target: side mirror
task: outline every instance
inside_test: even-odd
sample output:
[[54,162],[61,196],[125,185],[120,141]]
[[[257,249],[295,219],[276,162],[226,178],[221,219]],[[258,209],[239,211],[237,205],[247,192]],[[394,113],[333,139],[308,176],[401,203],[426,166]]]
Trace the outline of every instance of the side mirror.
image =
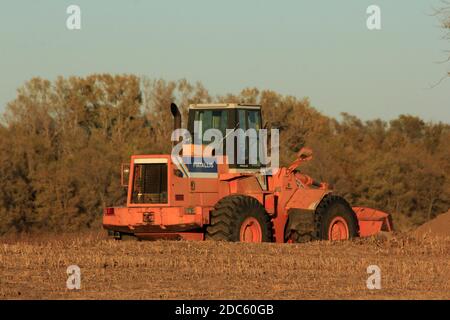
[[124,187],[128,187],[128,184],[130,172],[130,165],[128,164],[122,164],[121,169],[121,186]]

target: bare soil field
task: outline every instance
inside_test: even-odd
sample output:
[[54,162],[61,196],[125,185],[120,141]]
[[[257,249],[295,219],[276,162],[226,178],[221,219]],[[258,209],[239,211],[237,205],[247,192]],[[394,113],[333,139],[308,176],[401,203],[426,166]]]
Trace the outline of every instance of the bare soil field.
[[[426,237],[420,239],[399,235],[385,239],[360,239],[344,242],[315,242],[304,244],[253,244],[210,242],[163,241],[147,242],[110,240],[102,233],[95,234],[4,238],[0,238],[0,299],[450,299],[450,239]],[[81,289],[73,291],[66,288],[67,275],[66,270],[69,265],[78,265],[81,269]],[[366,285],[368,265],[378,265],[381,270],[381,289],[369,290]]]

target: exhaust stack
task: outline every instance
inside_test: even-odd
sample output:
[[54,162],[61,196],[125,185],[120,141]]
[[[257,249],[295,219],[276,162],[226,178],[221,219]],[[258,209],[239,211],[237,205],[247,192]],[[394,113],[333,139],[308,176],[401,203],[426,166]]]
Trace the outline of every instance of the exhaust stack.
[[170,109],[174,119],[173,128],[173,130],[180,129],[181,127],[181,114],[179,110],[179,109],[175,103],[171,103]]

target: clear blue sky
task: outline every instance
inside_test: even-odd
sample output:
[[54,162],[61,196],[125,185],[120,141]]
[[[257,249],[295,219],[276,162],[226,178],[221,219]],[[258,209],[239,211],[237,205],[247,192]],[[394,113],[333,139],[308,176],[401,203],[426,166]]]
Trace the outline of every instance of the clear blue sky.
[[[101,72],[114,73],[131,73],[174,80],[185,78],[191,81],[200,81],[214,94],[237,92],[245,87],[254,86],[300,97],[309,96],[314,107],[328,115],[335,116],[344,111],[366,119],[378,117],[387,120],[403,113],[418,115],[427,120],[450,122],[450,79],[430,89],[450,68],[450,64],[437,64],[445,58],[444,49],[450,49],[450,43],[441,39],[443,33],[436,18],[430,15],[440,0],[390,0],[304,1],[220,0],[161,1],[63,0],[2,0],[0,9],[0,110],[15,97],[16,89],[34,75],[54,80],[57,76],[84,75]],[[82,31],[70,31],[66,29],[66,8],[71,4],[80,5],[82,12]],[[371,3],[381,6],[382,30],[370,32],[366,27],[366,9]]]

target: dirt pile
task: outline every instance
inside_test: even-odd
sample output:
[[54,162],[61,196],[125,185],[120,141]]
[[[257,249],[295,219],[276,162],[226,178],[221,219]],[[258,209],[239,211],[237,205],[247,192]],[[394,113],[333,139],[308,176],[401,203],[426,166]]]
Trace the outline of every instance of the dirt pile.
[[414,235],[422,237],[425,236],[446,237],[450,237],[450,209],[447,213],[439,214],[435,219],[431,220],[417,228],[414,232]]

